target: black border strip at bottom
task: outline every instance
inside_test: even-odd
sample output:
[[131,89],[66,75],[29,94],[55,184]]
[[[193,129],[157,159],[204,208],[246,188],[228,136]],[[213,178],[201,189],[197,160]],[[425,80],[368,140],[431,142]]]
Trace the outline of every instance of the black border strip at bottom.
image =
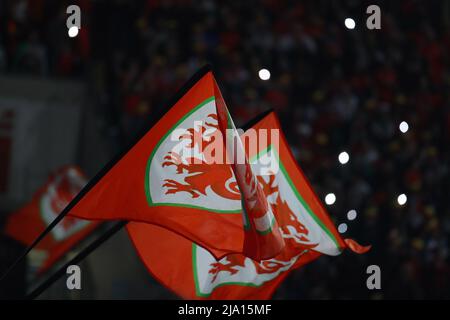
[[[91,319],[97,313],[102,319],[110,314],[119,319],[124,318],[128,319],[132,316],[154,319],[190,319],[194,320],[205,319],[293,319],[356,319],[360,320],[373,319],[384,319],[388,317],[397,318],[393,311],[398,311],[399,319],[420,318],[420,313],[428,317],[432,314],[446,314],[448,309],[448,301],[405,301],[375,300],[371,301],[355,300],[320,300],[298,301],[294,300],[244,301],[218,301],[142,300],[86,301],[58,301],[36,300],[34,301],[24,301],[0,302],[2,313],[7,314],[7,309],[11,308],[11,313],[15,316],[24,311],[28,313],[33,311],[33,316],[42,314],[45,318],[60,317],[70,314],[72,318],[84,319],[88,314]],[[207,316],[205,307],[211,312]],[[64,313],[54,307],[61,307]]]

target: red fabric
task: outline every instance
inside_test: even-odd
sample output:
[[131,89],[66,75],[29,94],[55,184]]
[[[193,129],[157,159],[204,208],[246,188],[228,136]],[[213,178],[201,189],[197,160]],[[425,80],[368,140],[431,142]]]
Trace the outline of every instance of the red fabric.
[[348,248],[354,252],[360,254],[362,254],[368,252],[371,248],[371,246],[362,246],[352,239],[344,239],[345,243],[346,243]]
[[[238,153],[245,155],[244,147],[239,141],[236,145],[236,151],[229,157],[233,157],[232,166],[238,186],[241,191],[245,213],[248,217],[249,225],[245,230],[244,250],[243,251],[246,256],[258,261],[276,256],[284,247],[284,242],[278,227],[276,220],[274,220],[271,230],[263,234],[257,230],[255,223],[255,219],[263,219],[270,220],[269,213],[271,209],[255,174],[253,173],[249,162],[247,156],[242,157],[245,159],[238,159]],[[216,82],[214,82],[218,120],[220,126],[225,130],[232,130],[235,136],[238,136],[236,129],[229,115],[227,107]]]
[[[209,297],[201,297],[197,296],[193,274],[192,251],[192,242],[166,229],[153,225],[142,223],[131,222],[127,224],[128,232],[137,250],[139,256],[151,275],[167,288],[179,296],[184,299],[248,299],[253,300],[270,299],[276,289],[289,273],[285,272],[279,276],[260,287],[256,288],[248,286],[234,285],[227,285],[216,288]],[[320,257],[320,253],[313,251],[309,251],[299,259],[292,269],[300,267],[311,262]],[[233,255],[239,259],[243,257],[242,255]]]

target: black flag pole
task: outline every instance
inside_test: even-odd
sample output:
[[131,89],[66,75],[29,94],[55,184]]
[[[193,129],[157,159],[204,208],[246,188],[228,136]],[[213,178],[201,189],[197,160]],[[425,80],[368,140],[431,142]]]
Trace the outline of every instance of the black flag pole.
[[55,282],[66,273],[67,268],[71,265],[77,264],[80,262],[101,245],[108,240],[125,226],[129,221],[119,221],[112,227],[89,245],[81,251],[73,258],[65,264],[30,293],[26,295],[26,299],[35,299],[47,289]]
[[[153,116],[149,122],[131,143],[120,153],[110,161],[98,172],[66,207],[46,228],[25,250],[0,277],[0,286],[7,277],[26,257],[31,250],[56,226],[70,211],[110,170],[111,168],[127,154],[129,150],[135,146],[156,123],[161,117]],[[167,111],[187,93],[206,73],[212,70],[210,65],[207,64],[194,74],[176,94],[172,98],[166,105],[166,108],[162,109],[163,113]]]

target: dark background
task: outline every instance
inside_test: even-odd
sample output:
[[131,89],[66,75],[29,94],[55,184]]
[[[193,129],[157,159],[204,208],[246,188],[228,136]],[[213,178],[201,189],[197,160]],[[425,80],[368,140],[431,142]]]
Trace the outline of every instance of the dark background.
[[[19,92],[39,83],[46,83],[50,89],[58,88],[52,96],[67,96],[66,90],[57,87],[63,83],[83,87],[82,91],[72,90],[82,106],[72,153],[68,159],[79,165],[91,176],[136,136],[138,129],[164,112],[163,105],[195,71],[206,63],[211,64],[236,124],[241,125],[263,111],[273,107],[280,117],[284,131],[299,162],[321,199],[330,191],[336,194],[337,202],[328,209],[336,224],[345,222],[350,226],[345,235],[374,246],[370,253],[360,256],[349,253],[336,257],[324,257],[300,270],[294,271],[276,293],[275,298],[328,299],[450,298],[449,241],[450,226],[449,183],[450,102],[449,95],[450,73],[450,2],[405,0],[384,2],[344,1],[150,1],[90,1],[0,0],[0,72],[4,81],[16,80],[21,83]],[[8,186],[19,178],[12,171],[11,143],[18,131],[8,131],[12,115],[11,111],[1,113],[0,158],[0,193],[14,194],[0,204],[3,218],[28,199],[33,187],[22,190],[20,186],[8,193]],[[67,36],[65,8],[74,2],[81,6],[82,26],[79,34],[74,40]],[[366,267],[371,264],[379,265],[382,272],[382,290],[369,291],[366,287]],[[382,30],[368,30],[365,25],[368,4],[379,4],[382,14]],[[338,153],[345,150],[350,154],[350,162],[343,167],[337,160]],[[258,70],[264,67],[270,70],[271,78],[267,82],[259,79]],[[38,185],[45,173],[33,174],[27,174],[31,185]],[[345,17],[352,17],[357,22],[354,30],[345,29]],[[409,196],[406,205],[400,207],[395,200],[401,192]],[[408,121],[410,129],[405,135],[397,130],[400,121]],[[356,220],[348,222],[345,215],[351,208],[358,212]],[[166,290],[153,283],[151,291]],[[43,119],[40,129],[50,130]],[[60,122],[71,121],[66,114]],[[30,93],[29,105],[35,101]]]

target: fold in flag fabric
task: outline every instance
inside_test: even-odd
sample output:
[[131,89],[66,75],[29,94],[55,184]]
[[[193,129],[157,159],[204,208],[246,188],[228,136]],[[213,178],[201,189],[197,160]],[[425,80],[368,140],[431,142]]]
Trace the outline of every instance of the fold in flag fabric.
[[185,299],[269,299],[277,287],[290,272],[314,260],[323,254],[328,255],[338,255],[346,248],[358,253],[363,253],[369,250],[370,246],[364,247],[350,239],[342,239],[323,206],[311,187],[302,171],[297,164],[280,129],[278,120],[272,112],[260,121],[242,135],[242,141],[254,134],[260,139],[260,131],[277,129],[279,133],[279,139],[269,139],[268,147],[255,150],[246,149],[251,165],[275,215],[279,230],[285,242],[285,246],[281,253],[270,259],[255,261],[242,254],[231,254],[218,259],[201,246],[166,229],[144,223],[130,222],[127,226],[128,233],[141,259],[151,274],[169,289]]
[[[271,258],[280,253],[284,246],[284,242],[278,227],[278,224],[261,186],[258,182],[257,177],[254,173],[248,159],[241,140],[226,106],[225,102],[214,78],[214,85],[218,124],[222,131],[227,133],[224,137],[226,150],[224,159],[229,159],[235,175],[236,183],[241,193],[242,207],[244,218],[244,226],[245,234],[243,251],[245,255],[258,261],[264,259]],[[262,140],[258,147],[262,147],[262,142],[268,144],[268,139],[260,139]],[[258,142],[254,138],[252,142]]]
[[[45,185],[38,190],[33,196],[31,201],[16,212],[11,214],[6,223],[4,233],[25,245],[31,245],[34,241],[68,204],[84,186],[87,182],[86,176],[77,166],[65,166],[51,175]],[[60,258],[95,229],[100,224],[97,222],[93,222],[65,216],[62,220],[35,248],[42,253],[43,259],[42,263],[38,268],[38,273],[45,272],[49,268]]]
[[[211,71],[206,69],[195,76],[188,90],[167,112],[69,211],[69,215],[80,218],[106,220],[115,219],[151,223],[170,230],[200,245],[218,258],[230,253],[242,253],[257,260],[273,257],[279,253],[284,244],[271,208],[262,191],[251,168],[245,160],[238,165],[234,165],[233,160],[235,156],[231,151],[236,150],[237,155],[242,147],[239,143],[240,139],[236,133],[227,109]],[[228,140],[237,140],[237,148],[229,147]],[[238,139],[227,139],[231,136]]]

